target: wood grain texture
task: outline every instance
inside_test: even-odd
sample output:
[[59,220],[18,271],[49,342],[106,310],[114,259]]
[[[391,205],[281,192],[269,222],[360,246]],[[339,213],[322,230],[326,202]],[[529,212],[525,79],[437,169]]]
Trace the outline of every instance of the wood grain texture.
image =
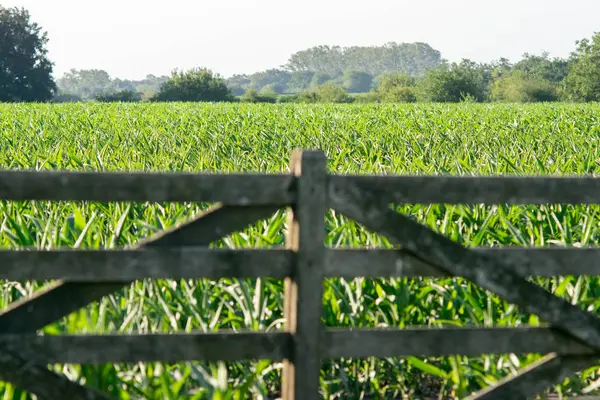
[[330,182],[335,185],[342,185],[347,184],[360,186],[372,192],[378,197],[394,203],[425,204],[465,204],[469,205],[478,204],[547,204],[551,203],[572,204],[600,204],[600,180],[594,177],[580,177],[492,176],[370,176],[334,175],[330,177]]
[[292,172],[297,178],[297,196],[293,209],[290,213],[289,230],[287,241],[288,247],[296,252],[296,264],[291,278],[286,279],[284,287],[284,316],[286,320],[284,330],[292,334],[294,339],[291,358],[284,360],[284,368],[282,374],[282,399],[287,400],[317,400],[321,398],[319,391],[321,363],[320,344],[323,328],[321,319],[325,256],[324,238],[325,232],[326,197],[327,173],[325,155],[321,152],[295,152],[292,158],[291,165]]
[[0,199],[16,201],[30,200],[115,202],[120,201],[147,202],[219,202],[230,205],[268,205],[287,206],[293,201],[294,193],[290,189],[295,179],[289,175],[243,174],[154,173],[140,172],[127,173],[119,172],[43,171],[0,171]]
[[[64,281],[36,293],[33,297],[16,302],[8,306],[0,315],[0,333],[19,333],[34,332],[85,306],[90,303],[123,288],[126,283],[118,282],[107,282],[101,283]],[[242,229],[259,219],[267,218],[276,211],[276,207],[265,206],[249,207],[218,205],[190,221],[141,242],[137,248],[143,248],[187,246],[206,246],[228,234]]]
[[117,282],[126,283],[141,279],[192,279],[208,278],[212,279],[227,278],[255,278],[264,277],[282,279],[291,275],[295,256],[294,252],[286,250],[245,249],[241,250],[223,249],[214,249],[199,247],[171,247],[169,248],[143,248],[135,250],[90,250],[14,251],[0,251],[0,278],[15,281],[44,280],[67,280],[80,282]]
[[[509,247],[501,248],[480,247],[471,249],[481,255],[504,263],[505,267],[523,276],[534,276],[549,277],[571,275],[577,276],[592,275],[600,275],[600,248],[565,248],[561,247],[551,248],[539,248]],[[327,261],[324,274],[328,277],[341,277],[349,279],[359,277],[377,278],[382,277],[447,277],[452,275],[423,261],[407,249],[336,249],[327,251],[326,255]]]
[[[194,279],[206,278],[217,279],[222,277],[241,278],[253,278],[264,277],[282,279],[291,275],[296,254],[289,250],[278,250],[250,249],[246,250],[212,249],[195,246],[181,247],[143,247],[138,249],[116,250],[0,251],[0,279],[17,281],[38,280],[55,280],[76,281],[81,283],[100,282],[126,283],[140,279]],[[327,249],[324,271],[325,277],[341,277],[350,279],[358,277],[449,277],[448,273],[421,260],[410,251],[403,249]],[[600,274],[600,248],[488,248],[482,247],[471,249],[483,255],[504,262],[508,268],[522,275],[548,277],[570,275],[579,276]]]
[[342,186],[330,185],[329,195],[331,206],[337,211],[375,231],[385,235],[393,241],[412,252],[422,260],[451,274],[464,277],[511,303],[519,306],[526,312],[537,315],[546,322],[597,350],[600,350],[600,319],[576,306],[548,292],[542,288],[526,280],[524,276],[505,266],[505,262],[482,255],[448,239],[413,220],[388,208],[386,202],[371,192],[350,183]]
[[[193,332],[168,334],[94,335],[26,335],[8,334],[0,335],[0,347],[11,350],[16,349],[28,354],[30,361],[41,363],[62,363],[89,364],[151,362],[157,361],[174,362],[199,360],[204,361],[263,359],[278,361],[291,356],[294,338],[290,332],[237,332],[201,333]],[[436,357],[459,354],[472,357],[488,354],[501,354],[554,353],[558,356],[590,360],[600,358],[600,353],[595,352],[585,345],[550,327],[524,327],[514,328],[490,328],[474,327],[428,328],[412,327],[401,329],[366,328],[356,329],[329,328],[320,332],[320,353],[323,358],[405,357],[409,356]]]
[[289,355],[293,339],[289,333],[277,332],[221,332],[217,333],[206,333],[127,335],[62,335],[58,336],[46,335],[18,335],[12,334],[0,335],[0,348],[12,351],[20,351],[30,355],[29,360],[41,365],[50,363],[89,364],[157,362],[176,363],[186,361],[205,361],[209,362],[222,361],[267,359],[273,361],[280,361]]
[[567,378],[573,375],[577,372],[587,368],[597,363],[600,355],[592,356],[562,356],[552,353],[534,363],[520,370],[516,376],[510,376],[500,381],[495,385],[475,393],[467,397],[468,400],[501,400],[508,399],[527,400],[555,385],[562,383]]
[[38,399],[45,400],[68,399],[95,400],[107,400],[112,398],[108,395],[84,386],[70,380],[64,376],[56,374],[48,369],[45,363],[40,363],[36,362],[37,353],[26,352],[21,348],[13,348],[0,345],[0,377],[4,382],[9,382],[17,387],[36,395]]
[[600,357],[600,352],[596,352],[587,346],[565,334],[550,327],[531,327],[526,326],[515,328],[455,327],[443,328],[429,328],[411,327],[403,329],[346,329],[336,328],[326,330],[321,346],[325,358],[405,357],[409,356],[432,357],[450,356],[458,354],[470,357],[492,354],[554,353],[567,356]]

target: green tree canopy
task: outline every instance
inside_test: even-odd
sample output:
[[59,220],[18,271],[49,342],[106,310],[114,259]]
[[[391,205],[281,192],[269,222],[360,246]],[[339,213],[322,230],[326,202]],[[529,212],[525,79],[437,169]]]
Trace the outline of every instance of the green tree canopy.
[[0,5],[0,102],[20,102],[47,101],[52,98],[56,90],[56,86],[52,76],[53,65],[48,58],[46,46],[48,40],[47,35],[37,23],[31,22],[29,12],[21,8],[5,8]]
[[436,102],[460,102],[467,98],[471,98],[477,101],[483,101],[486,97],[486,79],[483,68],[478,68],[471,62],[467,60],[463,60],[460,64],[455,63],[449,64],[443,64],[427,72],[423,80],[419,85],[419,95],[422,100]]
[[324,84],[329,83],[333,79],[330,75],[323,73],[315,73],[311,79],[310,88],[317,88],[324,85]]
[[579,101],[600,101],[600,32],[594,34],[591,40],[585,39],[577,42],[577,49],[572,53],[570,61],[571,63],[568,75],[566,79],[566,91],[570,98]]
[[299,71],[297,72],[293,72],[288,83],[288,91],[295,92],[300,92],[309,88],[311,84],[313,77],[315,73],[311,71]]
[[549,59],[549,53],[545,52],[540,56],[532,55],[528,53],[524,54],[522,59],[513,66],[515,70],[527,72],[528,76],[534,79],[539,79],[557,84],[564,80],[568,73],[568,60],[559,58]]
[[494,81],[491,91],[491,100],[495,101],[521,103],[532,102],[540,102],[555,101],[559,98],[554,84],[548,80],[544,79],[537,75],[520,70],[514,70],[503,75]]
[[381,102],[403,103],[414,102],[417,100],[415,87],[416,83],[416,79],[405,73],[384,73],[377,78],[376,94]]
[[95,99],[99,102],[138,102],[142,100],[142,93],[126,89],[125,90],[114,92],[99,94],[96,95]]
[[316,88],[304,91],[299,95],[298,100],[305,103],[351,103],[352,99],[344,89],[332,83],[327,83]]
[[373,76],[365,72],[358,71],[354,70],[346,70],[343,75],[343,88],[350,93],[361,93],[370,92],[373,81]]
[[146,78],[138,81],[134,80],[114,79],[104,70],[96,69],[80,70],[72,69],[58,79],[57,83],[60,95],[69,95],[76,96],[83,100],[92,100],[107,93],[117,93],[122,91],[135,92],[141,93],[144,99],[148,99],[157,93],[161,85],[170,78],[166,76],[161,76],[147,75]]
[[175,101],[198,102],[214,102],[229,101],[233,99],[230,91],[226,85],[225,80],[219,75],[206,68],[197,68],[186,71],[174,71],[170,79],[162,85],[159,91],[153,98],[154,101]]
[[285,67],[290,71],[296,72],[301,71],[309,71],[322,73],[334,76],[340,75],[344,70],[354,70],[368,73],[374,77],[384,72],[404,72],[414,76],[421,75],[429,69],[439,65],[442,61],[440,52],[425,43],[399,43],[391,42],[381,46],[354,46],[350,47],[330,46],[317,46],[292,54]]
[[113,87],[113,83],[111,77],[106,71],[97,69],[81,70],[71,69],[70,71],[65,73],[57,82],[60,93],[65,94],[76,95],[86,100],[92,100],[98,95],[112,91]]

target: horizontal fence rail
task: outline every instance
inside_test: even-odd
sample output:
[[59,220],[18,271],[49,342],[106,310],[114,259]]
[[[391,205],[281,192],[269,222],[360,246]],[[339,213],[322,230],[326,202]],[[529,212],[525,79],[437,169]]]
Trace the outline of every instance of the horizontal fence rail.
[[12,335],[0,335],[0,348],[19,348],[31,358],[40,363],[102,364],[109,363],[130,363],[160,361],[174,363],[186,361],[228,361],[262,359],[280,361],[289,356],[290,345],[293,339],[291,334],[279,332],[232,332],[230,333],[175,334],[121,335],[62,335],[58,336]]
[[530,204],[534,205],[545,204],[600,204],[600,180],[592,177],[561,177],[513,176],[397,176],[367,176],[331,175],[329,184],[334,187],[347,183],[355,184],[364,188],[395,203],[422,204],[500,204],[519,205]]
[[[264,278],[284,279],[293,275],[296,253],[285,249],[255,249],[251,250],[211,249],[200,247],[182,247],[178,248],[157,248],[122,250],[59,250],[37,251],[0,251],[0,279],[20,281],[64,280],[82,282],[129,282],[142,279],[173,279]],[[349,279],[363,277],[374,278],[399,277],[449,277],[453,275],[432,266],[416,257],[406,250],[380,249],[357,250],[351,249],[328,249],[325,253],[326,264],[323,273],[328,278],[345,278]],[[542,277],[600,275],[600,248],[492,248],[480,247],[472,250],[488,257],[510,262],[508,267],[525,276]]]
[[294,178],[288,175],[228,174],[157,173],[85,172],[20,171],[1,171],[0,176],[0,199],[16,201],[31,200],[63,201],[130,202],[220,202],[232,205],[270,205],[285,206],[293,203],[293,188]]
[[[32,335],[0,335],[0,347],[18,347],[41,363],[103,364],[108,363],[130,363],[159,361],[172,363],[188,361],[226,361],[266,359],[272,361],[280,361],[290,356],[289,350],[293,335],[282,332],[232,332],[225,333],[147,334],[127,334],[38,336]],[[491,328],[479,327],[451,328],[410,328],[401,329],[327,329],[322,333],[320,353],[326,358],[347,358],[429,356],[450,356],[458,354],[470,357],[493,354],[556,353],[560,355],[595,355],[588,347],[548,327]]]
[[[195,202],[220,203],[189,221],[141,241],[131,249],[93,250],[68,249],[0,251],[0,279],[14,281],[57,281],[33,296],[8,305],[0,314],[0,378],[42,397],[52,398],[62,393],[85,399],[110,398],[46,369],[48,363],[96,364],[149,362],[226,361],[261,359],[283,362],[282,399],[319,399],[319,375],[321,359],[380,357],[425,357],[539,353],[548,355],[529,368],[469,397],[473,399],[528,398],[595,364],[600,357],[600,319],[526,281],[527,277],[600,275],[600,247],[486,247],[466,248],[389,209],[389,204],[600,204],[600,180],[590,177],[548,177],[356,176],[327,174],[324,156],[319,152],[296,152],[291,161],[291,174],[193,174],[26,171],[0,171],[0,201]],[[199,279],[270,278],[284,280],[284,331],[105,335],[39,335],[39,329],[139,279]],[[536,327],[477,327],[463,321],[465,327],[351,328],[325,328],[321,322],[323,278],[456,277],[470,280],[552,324]],[[289,221],[285,247],[266,249],[236,249],[208,248],[211,243],[287,208]],[[389,238],[395,247],[388,249],[324,248],[324,221],[328,207]]]
[[180,248],[152,248],[136,250],[123,250],[93,251],[81,250],[37,251],[0,251],[0,278],[16,281],[41,280],[64,280],[82,282],[118,282],[127,283],[131,281],[149,278],[154,279],[191,279],[210,278],[215,279],[223,277],[234,278],[255,278],[266,277],[280,279],[291,276],[293,269],[294,252],[285,250],[237,250],[182,247]]
[[[0,199],[15,201],[31,200],[50,201],[142,202],[221,202],[232,205],[276,205],[285,206],[293,203],[293,186],[296,178],[290,175],[273,175],[244,173],[232,174],[155,173],[149,172],[81,172],[27,171],[0,171]],[[600,204],[600,181],[594,177],[467,176],[371,176],[329,175],[330,185],[350,181],[386,197],[391,201],[401,203],[493,204]]]

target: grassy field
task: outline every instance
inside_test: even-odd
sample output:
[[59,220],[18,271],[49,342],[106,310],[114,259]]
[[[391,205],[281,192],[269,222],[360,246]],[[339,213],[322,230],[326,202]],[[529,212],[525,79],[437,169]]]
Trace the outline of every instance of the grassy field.
[[[330,170],[337,173],[512,174],[595,174],[600,167],[600,105],[414,105],[404,106],[200,105],[184,104],[72,105],[0,105],[0,167],[15,169],[52,169],[126,171],[286,171],[293,148],[319,148],[327,153]],[[143,281],[44,329],[49,333],[117,332],[134,333],[232,329],[276,330],[282,327],[281,281],[224,279],[217,281]],[[412,280],[404,279],[338,279],[325,281],[324,321],[325,325],[362,327],[454,324],[484,326],[536,324],[540,321],[461,279]],[[125,246],[203,211],[209,204],[114,204],[23,202],[1,202],[0,247],[7,249],[34,247],[46,249],[62,247],[107,248]],[[461,397],[535,361],[540,355],[503,355],[474,358],[454,357],[427,360],[405,359],[326,360],[322,368],[322,387],[326,398],[421,398],[438,384],[445,394]],[[511,245],[596,245],[600,240],[599,207],[552,205],[538,207],[418,205],[400,205],[399,210],[466,246]],[[266,397],[278,391],[281,365],[267,361],[218,364],[195,363],[92,366],[54,366],[60,372],[121,398],[178,399]],[[266,247],[282,245],[286,227],[282,212],[238,234],[229,236],[213,246]],[[600,280],[596,278],[568,278],[537,280],[545,287],[594,313],[600,308]],[[328,216],[327,246],[388,246],[386,240],[333,213]],[[2,281],[0,306],[35,292],[41,285]],[[558,390],[566,394],[593,385],[600,372],[596,366],[565,382]],[[5,400],[30,398],[10,387],[0,385]]]

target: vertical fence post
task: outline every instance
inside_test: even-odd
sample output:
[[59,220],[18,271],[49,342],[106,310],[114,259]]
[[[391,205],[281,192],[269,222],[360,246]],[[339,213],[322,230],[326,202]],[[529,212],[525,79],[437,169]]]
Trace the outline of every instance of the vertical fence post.
[[321,362],[320,353],[320,339],[322,328],[321,322],[325,250],[324,246],[326,203],[327,166],[324,154],[319,151],[295,151],[292,156],[291,165],[292,173],[297,177],[296,194],[296,202],[289,214],[287,246],[296,252],[296,263],[292,277],[285,280],[284,287],[284,304],[285,330],[293,335],[293,346],[290,359],[284,361],[282,377],[282,399],[287,400],[315,400],[320,399],[319,391]]

